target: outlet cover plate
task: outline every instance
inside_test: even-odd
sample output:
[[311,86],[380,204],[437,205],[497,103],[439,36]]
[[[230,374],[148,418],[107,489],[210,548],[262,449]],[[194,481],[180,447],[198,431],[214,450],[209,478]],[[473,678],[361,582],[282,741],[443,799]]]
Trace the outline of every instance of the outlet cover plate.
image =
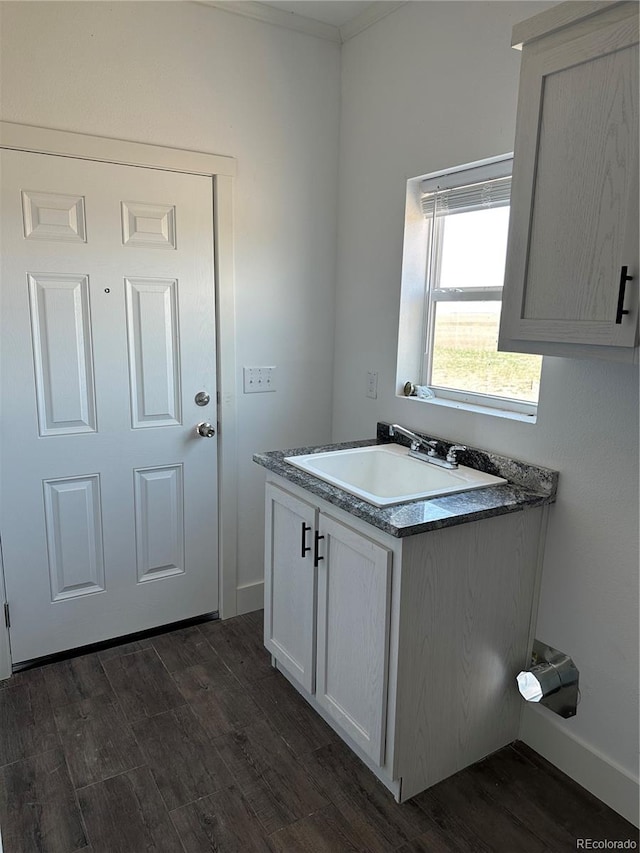
[[367,376],[366,397],[373,399],[377,399],[378,372],[368,371]]

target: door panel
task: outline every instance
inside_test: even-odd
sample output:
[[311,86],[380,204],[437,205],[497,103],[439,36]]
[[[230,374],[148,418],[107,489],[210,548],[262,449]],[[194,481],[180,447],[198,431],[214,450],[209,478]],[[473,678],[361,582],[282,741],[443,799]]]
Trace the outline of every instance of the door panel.
[[28,192],[23,191],[22,196],[24,235],[26,239],[35,240],[79,242],[86,242],[86,233],[84,203],[84,197],[63,194]]
[[93,371],[93,356],[91,340],[88,277],[83,275],[28,275],[33,351],[39,430],[41,436],[96,431]]
[[316,527],[317,509],[268,482],[266,490],[265,605],[265,645],[278,661],[280,665],[311,694],[315,688],[315,573],[312,556],[312,537]]
[[[194,426],[203,419],[216,423],[216,389],[212,193],[211,178],[55,156],[2,151],[2,423],[0,519],[14,663],[214,611],[218,608],[217,441],[197,437]],[[200,409],[193,399],[201,389],[211,395],[210,408]]]
[[534,320],[553,320],[612,324],[615,317],[616,286],[622,258],[622,242],[628,208],[629,166],[637,152],[637,106],[638,50],[635,46],[546,75],[541,110],[536,183],[532,214],[528,275],[523,318]]
[[385,751],[386,715],[392,555],[390,551],[331,518],[320,514],[320,532],[324,537],[324,559],[320,561],[318,572],[317,701],[357,745],[379,765],[383,764]]
[[518,341],[634,348],[636,342],[638,314],[637,288],[627,288],[624,317],[617,318],[618,295],[623,265],[637,278],[638,248],[637,224],[631,241],[625,240],[629,223],[637,223],[638,197],[637,174],[638,150],[638,63],[637,24],[630,19],[594,31],[561,45],[553,43],[525,50],[522,61],[511,206],[511,216],[500,336],[509,342]]
[[180,372],[178,359],[179,347],[177,280],[125,279],[127,306],[127,325],[129,345],[129,367],[132,414],[132,428],[173,425],[181,423],[180,408]]
[[57,601],[104,590],[104,562],[100,489],[100,475],[43,481],[49,569],[52,601]]
[[122,218],[123,244],[132,247],[138,246],[152,248],[176,249],[175,205],[158,205],[129,202],[121,202]]
[[135,487],[137,561],[137,574],[139,583],[163,576],[184,572],[184,505],[182,465],[134,471]]

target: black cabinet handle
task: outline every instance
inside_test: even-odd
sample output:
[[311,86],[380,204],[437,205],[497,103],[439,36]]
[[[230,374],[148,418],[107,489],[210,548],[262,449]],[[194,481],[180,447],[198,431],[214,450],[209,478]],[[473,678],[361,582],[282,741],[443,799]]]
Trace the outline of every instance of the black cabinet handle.
[[324,560],[325,557],[319,556],[319,542],[325,538],[322,534],[321,536],[316,530],[314,541],[314,568],[317,568],[321,560]]
[[304,558],[307,552],[311,551],[311,546],[306,546],[306,533],[311,530],[311,526],[307,525],[302,521],[301,540],[301,557]]
[[633,280],[633,276],[628,275],[628,266],[624,265],[621,269],[617,307],[615,324],[621,324],[623,315],[629,314],[629,311],[623,309],[625,296],[626,282]]

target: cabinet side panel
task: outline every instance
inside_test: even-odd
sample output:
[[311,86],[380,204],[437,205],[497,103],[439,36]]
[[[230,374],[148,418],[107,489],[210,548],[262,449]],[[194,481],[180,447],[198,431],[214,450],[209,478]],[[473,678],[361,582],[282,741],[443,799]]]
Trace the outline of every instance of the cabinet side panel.
[[542,514],[541,508],[408,538],[404,548],[399,648],[395,775],[402,777],[403,800],[517,739],[521,702],[515,680],[516,673],[526,665]]

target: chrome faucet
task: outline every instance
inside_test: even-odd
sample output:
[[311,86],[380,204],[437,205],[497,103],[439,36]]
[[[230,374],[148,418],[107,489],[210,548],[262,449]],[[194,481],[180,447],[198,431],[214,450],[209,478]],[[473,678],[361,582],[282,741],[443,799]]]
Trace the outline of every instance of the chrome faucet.
[[445,461],[451,463],[454,467],[458,467],[457,454],[460,452],[466,451],[467,447],[462,445],[458,445],[454,444],[449,447],[446,457]]
[[[391,424],[388,431],[389,437],[393,438],[396,433],[403,435],[410,440],[410,445],[409,456],[413,457],[437,466],[449,469],[454,469],[458,468],[457,454],[467,449],[464,445],[452,445],[449,449],[445,458],[438,455],[437,448],[438,442],[435,440],[428,440],[423,438],[410,430],[403,427],[397,424]],[[426,453],[420,450],[420,446],[426,448]]]
[[[396,433],[403,435],[410,440],[410,448],[412,455],[419,452],[420,445],[427,448],[427,453],[434,456],[437,455],[437,442],[424,439],[412,431],[397,424],[389,425],[389,437],[394,437]],[[424,454],[419,455],[424,456]]]

